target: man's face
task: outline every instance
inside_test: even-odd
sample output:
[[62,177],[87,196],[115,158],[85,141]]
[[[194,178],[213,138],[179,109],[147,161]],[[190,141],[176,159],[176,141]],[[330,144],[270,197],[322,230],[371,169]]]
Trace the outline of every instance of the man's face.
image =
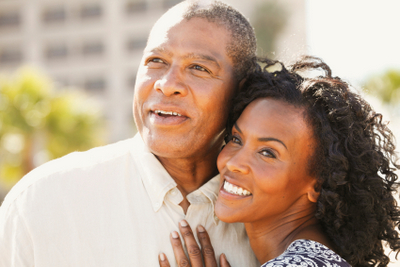
[[201,158],[213,151],[217,150],[221,147],[230,101],[236,85],[234,78],[233,64],[226,51],[230,38],[229,32],[223,28],[200,18],[193,18],[189,20],[182,19],[174,23],[164,23],[152,31],[139,68],[136,81],[134,97],[134,117],[139,131],[145,143],[156,156],[163,158]]

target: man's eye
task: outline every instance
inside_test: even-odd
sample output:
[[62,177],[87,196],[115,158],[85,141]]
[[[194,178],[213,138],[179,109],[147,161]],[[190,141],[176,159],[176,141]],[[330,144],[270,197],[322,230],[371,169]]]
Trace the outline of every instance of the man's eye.
[[211,72],[207,69],[199,65],[193,65],[192,68],[199,71],[210,73]]
[[153,58],[148,61],[150,62],[159,63],[163,63],[163,60],[159,58]]

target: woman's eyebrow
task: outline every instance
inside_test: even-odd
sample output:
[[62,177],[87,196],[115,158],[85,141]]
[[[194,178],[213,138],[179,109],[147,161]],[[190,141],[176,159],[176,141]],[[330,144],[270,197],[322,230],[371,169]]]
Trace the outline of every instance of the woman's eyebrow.
[[[270,137],[260,137],[262,138],[258,138],[258,141],[266,142],[269,141],[275,141],[281,143],[287,150],[287,146],[284,143],[284,142],[278,139]],[[235,129],[240,133],[242,134],[242,132],[240,128],[239,127],[235,121],[234,125]]]
[[238,132],[242,134],[242,132],[236,122],[235,121],[234,126]]
[[275,141],[281,143],[286,149],[287,151],[287,147],[284,143],[284,142],[278,139],[270,137],[261,137],[263,138],[258,138],[258,141],[266,142],[269,141]]

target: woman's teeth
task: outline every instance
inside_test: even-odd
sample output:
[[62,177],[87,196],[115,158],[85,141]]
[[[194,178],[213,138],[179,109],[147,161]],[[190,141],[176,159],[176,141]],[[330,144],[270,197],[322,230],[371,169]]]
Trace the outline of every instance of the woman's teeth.
[[247,196],[252,194],[251,193],[245,189],[241,188],[229,183],[230,182],[224,181],[224,185],[223,188],[228,192],[232,194],[243,196]]

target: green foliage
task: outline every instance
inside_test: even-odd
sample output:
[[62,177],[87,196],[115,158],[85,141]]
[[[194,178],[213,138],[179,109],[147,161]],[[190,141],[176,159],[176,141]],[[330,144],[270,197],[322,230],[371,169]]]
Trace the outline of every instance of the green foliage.
[[259,56],[267,56],[273,58],[275,51],[275,42],[279,34],[286,25],[288,16],[286,10],[280,5],[278,1],[264,1],[256,7],[252,22],[251,22],[255,30],[256,35],[257,39],[257,52]]
[[390,70],[385,73],[381,75],[377,75],[371,78],[365,83],[364,87],[367,93],[375,96],[381,100],[385,104],[392,108],[396,108],[400,102],[400,70]]
[[74,151],[81,151],[102,144],[101,137],[102,121],[97,108],[89,102],[86,96],[75,91],[54,90],[52,81],[44,75],[31,69],[25,68],[18,71],[14,77],[0,76],[0,183],[9,188],[24,175],[37,165],[45,161],[59,157]]

